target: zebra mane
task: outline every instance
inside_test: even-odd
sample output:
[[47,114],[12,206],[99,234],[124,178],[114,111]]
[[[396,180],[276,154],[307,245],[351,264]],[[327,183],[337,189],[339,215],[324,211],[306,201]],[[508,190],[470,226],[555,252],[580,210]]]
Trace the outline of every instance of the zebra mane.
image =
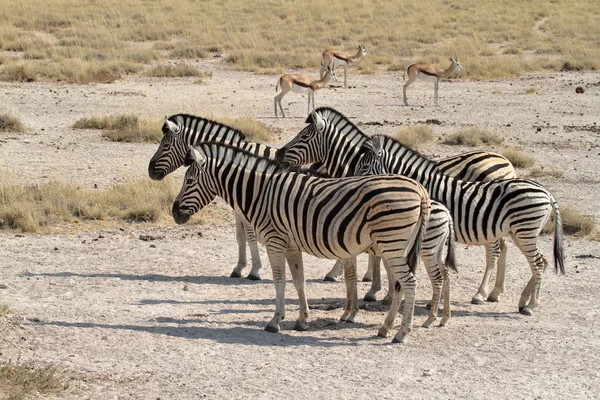
[[[163,125],[163,131],[165,134],[168,127],[164,128],[168,120],[184,129],[189,126],[193,126],[195,131],[187,131],[186,134],[191,134],[195,132],[197,127],[201,126],[205,127],[206,125],[215,126],[221,126],[227,128],[227,132],[223,140],[226,141],[247,141],[246,135],[240,130],[225,123],[223,123],[207,118],[184,113],[176,114],[169,116]],[[204,124],[199,123],[204,121]],[[193,121],[193,123],[189,122]]]
[[202,153],[207,157],[219,161],[218,164],[222,164],[228,162],[234,165],[242,168],[255,170],[256,172],[269,173],[280,172],[280,163],[274,159],[258,156],[251,152],[229,144],[214,142],[201,142],[194,146],[196,150]]
[[[348,118],[343,114],[335,109],[330,107],[319,107],[315,109],[315,112],[319,113],[323,118],[331,123],[336,124],[341,120],[342,120],[353,129],[350,129],[366,140],[367,140],[371,137],[365,133],[359,128]],[[313,123],[313,117],[311,112],[308,116],[305,122],[308,123]]]
[[[373,135],[371,145],[375,151],[382,149],[401,151],[406,155],[407,154],[416,158],[419,158],[429,163],[434,163],[434,161],[430,159],[416,150],[404,144],[398,140],[390,136],[382,134]],[[389,145],[386,143],[390,143]]]

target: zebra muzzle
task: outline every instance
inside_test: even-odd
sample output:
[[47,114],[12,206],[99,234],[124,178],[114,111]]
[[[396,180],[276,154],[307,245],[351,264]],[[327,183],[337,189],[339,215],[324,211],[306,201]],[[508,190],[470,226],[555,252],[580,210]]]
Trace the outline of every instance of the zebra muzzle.
[[191,217],[192,213],[190,211],[181,209],[180,207],[180,203],[181,202],[177,201],[173,203],[172,211],[172,215],[174,219],[174,221],[178,224],[183,224],[188,222]]

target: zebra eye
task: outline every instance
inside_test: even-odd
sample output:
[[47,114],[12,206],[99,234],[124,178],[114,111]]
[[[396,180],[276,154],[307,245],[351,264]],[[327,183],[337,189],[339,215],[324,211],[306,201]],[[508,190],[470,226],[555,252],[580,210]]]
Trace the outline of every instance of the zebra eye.
[[194,180],[193,178],[188,178],[186,181],[186,185],[193,185],[195,181]]

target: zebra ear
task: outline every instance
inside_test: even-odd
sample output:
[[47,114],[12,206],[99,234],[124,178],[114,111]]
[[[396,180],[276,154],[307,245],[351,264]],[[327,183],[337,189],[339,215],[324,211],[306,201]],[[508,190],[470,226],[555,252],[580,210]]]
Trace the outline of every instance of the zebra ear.
[[166,119],[162,129],[165,134],[169,131],[173,133],[178,133],[179,129],[178,130],[178,125],[174,123],[168,119]]
[[200,152],[190,145],[184,161],[184,165],[187,167],[195,163],[199,164],[202,168],[206,161],[206,157]]
[[325,129],[325,121],[314,109],[312,112],[312,122],[315,123],[317,130],[321,133],[323,133]]

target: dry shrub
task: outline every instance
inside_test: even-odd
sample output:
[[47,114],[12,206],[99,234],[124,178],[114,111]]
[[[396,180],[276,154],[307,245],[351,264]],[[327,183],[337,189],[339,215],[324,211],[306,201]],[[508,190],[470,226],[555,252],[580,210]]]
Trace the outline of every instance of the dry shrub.
[[513,148],[510,148],[503,151],[502,154],[505,157],[512,163],[514,167],[519,168],[527,168],[532,167],[535,163],[535,159],[523,153],[518,150]]
[[449,135],[444,139],[443,143],[450,145],[464,145],[472,147],[477,147],[483,145],[500,145],[505,140],[501,136],[478,128],[465,128],[457,131]]
[[146,71],[145,75],[152,77],[199,77],[204,78],[211,77],[211,74],[203,72],[198,68],[194,66],[183,64],[178,64],[176,65],[158,65],[154,66],[147,71]]
[[18,117],[12,115],[6,114],[0,114],[0,132],[23,132],[25,129],[23,124]]
[[134,222],[153,222],[163,219],[169,219],[171,207],[176,195],[176,189],[171,178],[158,182],[145,178],[132,180],[103,190],[84,190],[72,184],[60,183],[52,183],[36,185],[18,185],[6,181],[0,182],[0,229],[15,229],[25,232],[38,232],[43,228],[59,224],[95,220],[108,220]]
[[0,304],[0,317],[2,317],[8,315],[9,311],[9,310],[8,306],[4,304]]
[[67,389],[66,379],[58,374],[56,367],[49,365],[36,365],[32,363],[23,364],[11,362],[0,361],[0,398],[14,400],[24,400],[35,396],[55,394]]
[[162,134],[160,130],[162,123],[160,120],[150,120],[140,119],[136,115],[128,114],[130,115],[106,116],[96,116],[89,118],[82,118],[78,120],[73,124],[73,128],[80,129],[99,129],[104,130],[102,137],[112,141],[122,142],[141,143],[149,142],[152,143],[158,143],[162,138]]
[[525,94],[538,94],[540,93],[539,89],[538,89],[534,87],[529,87],[525,92]]
[[435,136],[433,130],[430,126],[422,124],[416,124],[412,125],[399,127],[393,134],[392,137],[396,139],[405,145],[411,148],[417,148],[421,145],[431,142]]
[[220,116],[213,118],[217,121],[237,129],[241,131],[246,136],[247,140],[255,142],[273,142],[276,138],[274,134],[269,127],[265,124],[248,115],[244,117],[236,118]]
[[536,167],[531,169],[530,172],[529,176],[535,178],[543,177],[545,176],[549,176],[555,178],[560,178],[564,176],[564,171],[562,170],[541,166],[543,167]]
[[[592,234],[596,228],[596,224],[592,216],[583,214],[583,213],[571,205],[567,205],[560,208],[563,230],[564,234],[579,236],[586,236]],[[550,233],[554,231],[554,214],[543,229],[543,233]]]

